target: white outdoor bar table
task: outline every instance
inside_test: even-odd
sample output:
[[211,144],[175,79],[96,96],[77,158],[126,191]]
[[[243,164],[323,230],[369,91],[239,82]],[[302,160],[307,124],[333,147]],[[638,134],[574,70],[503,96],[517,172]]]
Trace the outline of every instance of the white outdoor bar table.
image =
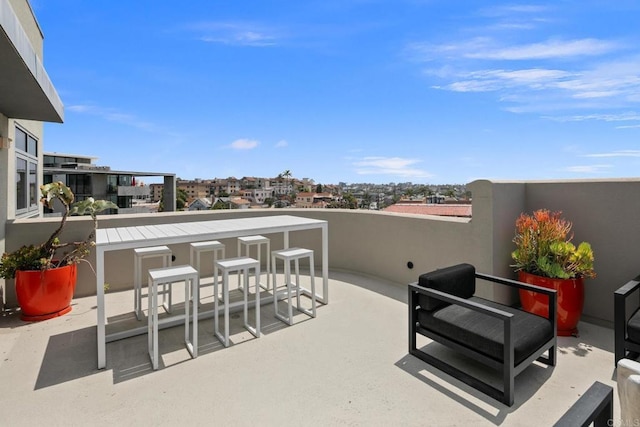
[[[106,319],[104,286],[105,270],[105,252],[161,245],[167,245],[228,238],[232,238],[257,234],[284,233],[284,248],[289,248],[289,232],[320,229],[322,234],[322,263],[323,291],[322,295],[316,295],[317,300],[324,304],[328,304],[328,221],[287,215],[270,216],[160,224],[98,229],[96,233],[96,277],[98,370],[106,367],[106,343],[114,340],[145,333],[147,328],[142,327],[112,335],[106,335]],[[205,312],[198,317],[211,317],[213,313]]]

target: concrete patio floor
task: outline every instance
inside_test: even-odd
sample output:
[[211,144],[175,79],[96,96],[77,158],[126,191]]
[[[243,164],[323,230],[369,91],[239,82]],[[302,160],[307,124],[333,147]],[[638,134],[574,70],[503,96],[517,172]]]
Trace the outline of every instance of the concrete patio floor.
[[[258,340],[243,330],[240,312],[231,316],[231,346],[225,349],[213,335],[213,319],[199,321],[199,358],[191,359],[183,344],[183,326],[160,332],[160,369],[152,372],[147,350],[147,337],[143,335],[107,344],[107,369],[96,369],[96,298],[75,298],[71,314],[40,323],[26,323],[8,312],[0,320],[0,425],[96,426],[129,425],[267,425],[350,425],[465,426],[470,425],[551,426],[595,380],[614,386],[613,330],[584,322],[580,323],[580,337],[559,337],[558,363],[553,369],[536,363],[516,378],[514,407],[507,407],[408,355],[406,287],[350,273],[330,271],[329,305],[319,305],[316,319],[297,313],[293,327],[274,319],[271,303],[261,308],[262,336]],[[110,320],[132,318],[133,292],[107,294],[107,315]],[[418,343],[436,354],[480,370],[484,368],[426,340]],[[614,416],[619,414],[618,397],[615,393]]]

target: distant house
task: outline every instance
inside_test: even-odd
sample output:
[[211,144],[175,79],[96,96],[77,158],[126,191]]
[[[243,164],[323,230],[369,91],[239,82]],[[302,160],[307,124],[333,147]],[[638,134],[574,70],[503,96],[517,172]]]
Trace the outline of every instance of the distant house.
[[217,197],[214,202],[213,205],[215,209],[247,209],[251,207],[251,202],[248,200],[241,197]]
[[251,204],[252,203],[248,200],[241,197],[232,197],[231,196],[230,201],[232,208],[237,209],[246,209],[250,208]]
[[296,207],[301,208],[325,208],[329,202],[333,201],[333,196],[329,193],[302,192],[296,194]]
[[210,209],[212,204],[210,200],[206,198],[197,198],[190,204],[188,210],[191,211],[195,211],[206,210]]

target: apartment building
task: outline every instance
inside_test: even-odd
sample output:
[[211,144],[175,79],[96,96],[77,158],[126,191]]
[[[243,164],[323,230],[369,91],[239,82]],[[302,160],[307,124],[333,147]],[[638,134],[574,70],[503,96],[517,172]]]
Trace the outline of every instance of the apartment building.
[[150,196],[151,202],[157,202],[161,200],[163,191],[164,185],[159,183],[152,183],[149,185],[150,189]]
[[[173,188],[176,175],[169,173],[112,170],[110,166],[100,166],[96,164],[97,157],[74,154],[66,154],[51,152],[45,152],[43,158],[43,183],[58,181],[65,183],[73,191],[77,201],[83,200],[89,197],[111,201],[120,208],[112,213],[137,213],[150,212],[153,208],[142,203],[151,202],[151,190],[149,186],[144,184],[144,179],[162,176],[168,188]],[[173,210],[170,203],[165,205],[165,210]],[[162,185],[163,191],[166,185]]]
[[[42,216],[42,210],[39,200],[39,187],[42,183],[43,153],[43,122],[51,122],[62,123],[64,119],[64,108],[61,100],[43,65],[43,33],[27,0],[0,0],[0,172],[0,198],[5,202],[0,209],[0,219],[2,223],[17,218]],[[0,230],[0,241],[4,242],[4,225]]]
[[211,194],[212,180],[206,180],[196,179],[194,180],[178,180],[176,184],[177,189],[185,191],[188,197],[187,201],[190,202],[197,199],[202,198],[208,198]]
[[270,187],[270,179],[266,178],[252,177],[244,177],[240,180],[241,182],[242,188],[247,189],[264,189]]
[[279,176],[270,180],[270,184],[274,194],[277,196],[285,196],[290,194],[293,192],[295,181],[291,178],[287,178]]
[[241,181],[233,177],[230,177],[225,179],[216,179],[212,180],[211,185],[211,194],[218,196],[224,194],[229,194],[227,195],[236,194],[243,188]]
[[274,192],[272,188],[268,187],[269,188],[256,188],[243,190],[240,192],[240,196],[250,201],[251,203],[260,205],[265,204],[268,198],[273,198]]

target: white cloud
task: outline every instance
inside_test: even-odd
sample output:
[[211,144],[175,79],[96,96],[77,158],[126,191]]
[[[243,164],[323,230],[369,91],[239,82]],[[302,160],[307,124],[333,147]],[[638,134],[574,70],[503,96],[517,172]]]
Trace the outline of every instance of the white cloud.
[[[633,43],[619,39],[610,39],[592,36],[580,37],[569,35],[560,36],[558,31],[554,32],[553,24],[561,22],[556,5],[549,7],[528,3],[484,8],[477,15],[483,24],[465,28],[462,38],[453,33],[444,39],[419,41],[408,44],[404,52],[412,60],[429,64],[423,72],[429,80],[430,88],[465,93],[496,93],[498,101],[505,104],[504,109],[516,113],[545,113],[578,110],[596,110],[629,108],[640,103],[640,52]],[[532,30],[542,24],[546,26],[543,37]]]
[[250,150],[255,148],[259,145],[259,141],[255,140],[245,139],[237,139],[230,144],[230,148],[237,150]]
[[640,157],[640,150],[618,150],[613,152],[603,153],[597,153],[584,155],[584,157],[597,158],[606,158],[629,157]]
[[640,114],[633,112],[624,112],[626,113],[610,114],[596,114],[580,115],[566,116],[544,117],[552,120],[560,122],[570,122],[593,121],[618,122],[623,121],[640,121]]
[[64,108],[67,109],[65,110],[81,113],[91,113],[95,111],[96,111],[96,107],[88,105],[71,105]]
[[200,33],[199,39],[204,42],[243,46],[264,47],[276,45],[281,38],[276,30],[264,27],[258,24],[239,22],[200,22],[187,25],[188,30]]
[[434,176],[423,170],[411,167],[422,160],[396,157],[366,157],[353,163],[357,174],[362,175],[392,175],[404,177],[423,178],[428,178]]
[[509,88],[526,87],[533,90],[538,90],[555,87],[564,79],[569,78],[572,74],[566,71],[550,69],[533,69],[511,70],[496,69],[492,70],[479,70],[460,75],[463,79],[454,82],[442,88],[458,92],[478,92],[497,91]]
[[277,148],[283,148],[288,146],[288,142],[285,140],[281,140],[277,142],[275,146]]
[[609,41],[588,38],[588,39],[569,40],[565,41],[561,40],[548,40],[544,42],[503,47],[498,47],[486,46],[478,51],[470,51],[462,52],[462,55],[467,58],[490,60],[522,60],[559,58],[566,59],[570,57],[583,56],[596,56],[608,53],[619,48],[617,43]]
[[[511,112],[526,112],[556,110],[618,108],[632,107],[640,103],[640,61],[630,65],[630,59],[599,64],[592,68],[579,70],[564,70],[556,68],[508,69],[481,69],[473,71],[449,71],[448,75],[443,74],[443,69],[436,70],[438,79],[449,80],[448,84],[432,85],[433,88],[458,92],[496,92],[500,94],[499,101],[520,105],[506,107]],[[435,75],[430,71],[426,72],[430,75]]]
[[575,173],[596,174],[603,173],[605,169],[609,169],[613,166],[605,164],[598,165],[593,165],[571,166],[564,169],[565,171]]
[[72,112],[96,116],[108,121],[114,122],[151,132],[161,132],[160,128],[154,123],[142,120],[135,116],[135,115],[124,113],[112,108],[106,108],[93,105],[77,104],[65,107],[66,110]]
[[408,45],[407,50],[415,59],[425,61],[441,60],[445,59],[452,60],[472,59],[481,60],[518,61],[537,59],[561,59],[566,60],[571,58],[589,56],[598,56],[623,48],[618,42],[590,38],[571,40],[552,39],[536,43],[504,45],[491,37],[481,36],[464,41],[439,44],[434,44],[427,42],[416,42]]
[[627,125],[623,126],[616,126],[616,129],[635,129],[640,128],[640,125]]

